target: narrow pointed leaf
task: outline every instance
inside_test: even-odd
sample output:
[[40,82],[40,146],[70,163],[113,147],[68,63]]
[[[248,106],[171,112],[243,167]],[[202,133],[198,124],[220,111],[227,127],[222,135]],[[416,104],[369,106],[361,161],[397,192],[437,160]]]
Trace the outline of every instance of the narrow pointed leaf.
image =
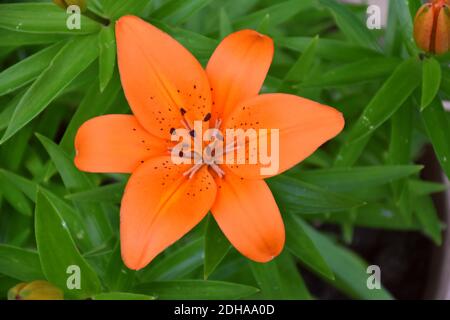
[[59,42],[42,50],[11,66],[0,73],[0,96],[7,94],[29,83],[41,74],[43,70],[45,70],[62,47],[62,43]]
[[417,165],[395,165],[391,166],[371,166],[363,167],[341,168],[337,168],[314,170],[307,170],[294,174],[297,178],[304,181],[335,192],[348,192],[361,190],[361,188],[369,188],[383,185],[419,172],[422,170],[423,166]]
[[[93,187],[93,184],[86,174],[80,171],[74,166],[73,161],[59,146],[47,138],[40,135],[37,135],[56,167],[62,179],[65,186],[70,190],[85,190]],[[91,238],[93,243],[97,245],[101,245],[111,237],[112,230],[108,219],[100,204],[98,203],[86,203],[74,201],[75,205],[79,210],[83,216],[83,219],[89,231],[88,234]]]
[[114,30],[115,29],[111,26],[102,28],[99,34],[99,71],[100,91],[103,92],[107,85],[113,75],[114,70],[116,62],[116,46]]
[[227,254],[231,247],[231,245],[220,229],[213,217],[209,215],[207,220],[205,233],[204,246],[205,251],[204,266],[204,275],[205,279],[209,277],[217,267]]
[[284,218],[286,230],[286,246],[299,260],[312,270],[331,280],[334,280],[334,275],[330,268],[316,247],[314,243],[307,234],[299,221],[291,215],[285,215]]
[[31,281],[44,278],[42,271],[38,253],[35,251],[21,248],[4,244],[0,244],[0,273],[16,279],[20,281]]
[[378,49],[378,45],[374,36],[364,23],[358,19],[358,18],[346,5],[334,0],[319,0],[319,3],[331,11],[335,19],[336,23],[342,32],[346,35],[348,39],[357,44],[367,47],[367,48]]
[[314,37],[311,41],[309,45],[289,70],[286,74],[280,86],[280,90],[285,89],[288,83],[298,83],[303,82],[311,68],[315,58],[315,53],[318,41],[318,37]]
[[289,253],[285,252],[273,260],[267,263],[262,263],[250,262],[252,272],[261,291],[262,299],[277,300],[304,300],[310,299],[310,295],[301,276],[299,271]]
[[438,61],[431,57],[432,58],[425,59],[423,63],[422,86],[421,111],[428,106],[429,106],[437,94],[440,87],[441,79],[441,67]]
[[46,68],[27,91],[17,106],[7,129],[0,142],[1,144],[8,139],[45,109],[70,83],[73,80],[97,58],[98,50],[95,36],[86,36],[84,37],[78,37],[71,40],[64,46],[54,58],[47,69]]
[[203,280],[182,280],[178,281],[167,281],[151,282],[146,284],[142,284],[136,287],[136,290],[141,293],[154,296],[158,299],[167,300],[183,300],[187,299],[191,300],[222,300],[237,299],[250,296],[258,292],[258,289],[250,286],[227,282]]
[[1,4],[0,11],[1,11],[0,20],[0,27],[14,31],[36,33],[49,33],[53,34],[57,33],[78,34],[86,34],[98,32],[100,28],[100,24],[82,15],[80,17],[80,28],[68,29],[67,22],[69,16],[64,10],[51,3],[11,3],[7,4]]
[[122,198],[125,186],[125,183],[121,182],[112,184],[98,187],[88,190],[70,194],[66,195],[65,198],[71,200],[81,202],[100,202],[115,203],[119,204]]
[[353,208],[363,204],[361,201],[353,199],[347,196],[321,188],[291,177],[285,176],[279,176],[268,180],[268,184],[280,208],[290,213],[311,214],[340,211]]
[[450,180],[450,123],[442,104],[442,102],[436,97],[432,103],[421,113],[424,124],[429,138],[442,168]]
[[[67,297],[82,298],[86,298],[100,291],[100,282],[97,276],[91,267],[81,255],[76,247],[67,227],[67,222],[63,220],[62,216],[55,206],[51,203],[48,197],[42,192],[38,191],[35,216],[36,216],[35,225],[36,241],[44,274],[48,280],[64,291]],[[67,286],[70,268],[72,266],[79,268],[81,285],[79,289],[69,290]]]
[[160,281],[179,279],[201,266],[203,262],[203,240],[201,237],[200,239],[196,239],[174,250],[166,252],[156,258],[151,264],[141,271],[139,272],[138,276],[141,282]]
[[416,57],[405,61],[397,67],[393,73],[372,99],[365,109],[362,114],[349,133],[348,140],[351,142],[363,139],[368,136],[393,115],[420,84],[421,65]]
[[[363,59],[381,57],[380,53],[372,49],[368,48],[344,41],[331,39],[321,38],[317,45],[315,52],[318,57],[332,61],[345,62],[352,62]],[[275,43],[279,46],[300,52],[304,52],[313,38],[307,37],[275,37]]]
[[367,273],[367,263],[349,250],[340,246],[299,219],[298,220],[304,229],[315,244],[322,255],[325,259],[335,275],[336,279],[330,283],[342,291],[357,299],[392,299],[390,293],[383,288],[379,290],[372,290],[368,289],[367,284],[368,278],[370,274]]
[[440,246],[442,243],[442,232],[441,223],[438,216],[437,212],[432,199],[430,196],[423,196],[421,197],[417,197],[413,199],[414,207],[414,213],[422,227],[425,234],[430,237],[437,246]]
[[152,18],[161,20],[172,25],[178,25],[186,21],[191,16],[198,11],[210,3],[213,0],[170,0],[165,2],[162,6],[152,13]]
[[274,27],[286,21],[287,21],[295,15],[302,11],[310,8],[314,5],[314,1],[308,0],[289,0],[273,5],[252,13],[237,20],[232,24],[235,29],[252,28],[256,28],[268,13],[270,16],[270,27]]
[[148,0],[129,0],[125,1],[109,0],[103,0],[102,5],[106,14],[110,19],[115,20],[123,16],[128,14],[137,15],[141,14],[143,9],[151,2]]
[[344,86],[363,83],[375,80],[389,76],[402,60],[395,58],[384,58],[368,58],[335,68],[320,75],[306,80],[303,84],[303,87],[327,87]]
[[92,299],[95,300],[153,300],[156,298],[155,297],[147,295],[131,293],[123,292],[108,292],[106,293],[101,293],[93,296]]

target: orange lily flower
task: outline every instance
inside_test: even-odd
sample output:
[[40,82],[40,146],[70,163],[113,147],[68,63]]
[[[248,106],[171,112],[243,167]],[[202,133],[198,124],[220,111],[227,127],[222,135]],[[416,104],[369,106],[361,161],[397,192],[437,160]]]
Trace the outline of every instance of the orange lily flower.
[[414,20],[414,37],[417,44],[423,51],[434,53],[439,55],[448,52],[450,48],[450,0],[431,0],[419,8]]
[[133,115],[106,115],[91,119],[80,127],[75,140],[76,155],[75,164],[80,170],[91,172],[108,172],[131,173],[121,204],[120,217],[120,231],[122,258],[129,268],[137,270],[144,267],[161,252],[197,225],[210,211],[225,235],[237,250],[254,261],[267,262],[279,254],[284,247],[285,233],[281,215],[270,190],[263,179],[268,177],[260,173],[261,164],[242,164],[232,165],[203,162],[194,169],[192,164],[174,164],[166,148],[173,146],[171,135],[181,122],[187,126],[194,121],[202,121],[205,127],[232,128],[275,128],[279,130],[279,173],[290,168],[310,155],[321,145],[338,134],[343,129],[344,121],[341,113],[332,108],[312,101],[288,94],[268,94],[258,95],[272,60],[274,48],[270,38],[251,30],[244,30],[231,34],[222,41],[213,54],[205,70],[195,58],[180,44],[167,34],[135,16],[124,16],[116,22],[118,62],[122,85]]

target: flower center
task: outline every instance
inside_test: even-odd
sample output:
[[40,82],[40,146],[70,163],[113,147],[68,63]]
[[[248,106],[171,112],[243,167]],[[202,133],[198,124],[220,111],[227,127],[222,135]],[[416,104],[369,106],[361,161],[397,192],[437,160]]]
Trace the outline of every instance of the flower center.
[[[225,175],[225,173],[220,166],[224,155],[237,149],[235,141],[228,145],[224,145],[224,138],[219,129],[223,120],[219,119],[215,121],[215,125],[211,128],[213,133],[209,144],[205,146],[201,152],[192,149],[190,144],[183,145],[178,154],[180,158],[188,159],[194,162],[193,166],[182,174],[190,179],[204,166],[207,166],[215,172],[220,179]],[[185,129],[188,130],[192,139],[196,139],[196,132],[184,116],[185,112],[181,109],[182,118],[181,122]],[[203,120],[205,122],[209,121],[211,117],[210,113],[208,113]],[[168,149],[172,152],[172,148]]]

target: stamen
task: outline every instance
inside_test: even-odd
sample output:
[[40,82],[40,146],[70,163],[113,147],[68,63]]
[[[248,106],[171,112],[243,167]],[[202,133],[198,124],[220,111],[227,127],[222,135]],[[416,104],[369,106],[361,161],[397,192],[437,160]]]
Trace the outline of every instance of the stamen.
[[184,118],[180,121],[181,123],[187,130],[191,131],[192,129],[191,127],[185,118]]
[[194,176],[196,172],[198,172],[203,165],[205,164],[201,163],[198,163],[200,164],[195,164],[195,165],[185,172],[183,174],[184,176],[188,176],[189,180],[190,179]]
[[217,164],[213,163],[211,164],[210,165],[210,166],[213,170],[219,177],[220,178],[222,178],[225,174],[225,173]]

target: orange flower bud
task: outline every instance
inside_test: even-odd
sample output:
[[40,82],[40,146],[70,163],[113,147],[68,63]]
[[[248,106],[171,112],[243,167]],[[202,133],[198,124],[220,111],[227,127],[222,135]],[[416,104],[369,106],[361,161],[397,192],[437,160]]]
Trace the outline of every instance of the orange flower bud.
[[8,291],[8,300],[63,300],[63,292],[58,288],[46,281],[41,280],[37,280],[29,283],[20,283]]
[[60,7],[65,10],[68,7],[72,5],[76,5],[79,7],[80,7],[81,12],[84,12],[86,9],[86,0],[53,0],[53,4],[54,3]]
[[442,54],[448,52],[450,48],[450,5],[448,0],[434,0],[429,3],[423,5],[418,11],[415,17],[414,24],[414,37],[417,44],[423,51],[438,54]]

